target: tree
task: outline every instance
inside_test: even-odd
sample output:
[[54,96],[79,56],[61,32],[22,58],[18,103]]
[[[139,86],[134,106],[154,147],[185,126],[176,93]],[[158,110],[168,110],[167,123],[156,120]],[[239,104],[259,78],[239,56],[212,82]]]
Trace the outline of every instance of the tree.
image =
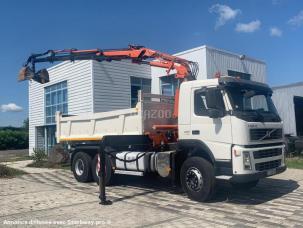
[[24,131],[28,132],[29,130],[29,118],[26,118],[23,122],[22,129],[24,129]]

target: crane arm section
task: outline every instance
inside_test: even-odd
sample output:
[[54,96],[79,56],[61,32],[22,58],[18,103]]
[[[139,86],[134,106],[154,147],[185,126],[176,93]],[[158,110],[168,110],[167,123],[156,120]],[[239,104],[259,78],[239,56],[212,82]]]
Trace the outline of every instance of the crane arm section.
[[50,62],[51,63],[61,61],[91,60],[95,60],[100,62],[105,61],[118,61],[128,59],[137,64],[147,64],[151,66],[162,68],[166,69],[167,75],[173,70],[175,70],[175,77],[181,80],[187,78],[187,80],[191,80],[195,79],[198,72],[198,64],[178,57],[163,53],[141,46],[134,46],[130,45],[128,48],[122,49],[109,49],[105,50],[97,49],[81,50],[73,49],[53,50],[49,50],[40,54],[32,54],[24,65],[19,74],[19,81],[28,80],[34,80],[40,83],[47,83],[49,80],[49,76],[47,70],[43,69],[36,71],[36,63]]

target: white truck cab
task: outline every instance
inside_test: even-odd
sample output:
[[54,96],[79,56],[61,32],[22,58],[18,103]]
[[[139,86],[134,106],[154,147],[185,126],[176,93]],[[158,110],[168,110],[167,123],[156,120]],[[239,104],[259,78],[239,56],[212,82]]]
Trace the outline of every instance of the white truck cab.
[[284,151],[285,148],[283,136],[282,123],[271,99],[272,90],[265,84],[228,77],[216,79],[186,82],[181,85],[179,103],[182,108],[179,112],[178,124],[179,128],[179,142],[187,143],[196,139],[196,144],[202,144],[209,152],[218,170],[218,177],[227,178],[234,182],[247,182],[254,183],[262,177],[270,176],[285,170]]
[[[87,115],[62,117],[58,112],[56,119],[57,123],[57,142],[69,145],[71,153],[72,170],[76,179],[82,182],[88,181],[93,177],[97,182],[98,178],[97,165],[99,148],[101,144],[107,154],[106,163],[106,181],[108,185],[118,171],[143,173],[156,173],[163,177],[171,177],[175,183],[180,183],[189,197],[195,200],[204,201],[210,199],[214,190],[216,178],[227,179],[234,185],[247,188],[255,186],[260,178],[266,177],[282,172],[286,169],[284,157],[284,144],[282,123],[271,99],[272,90],[266,84],[229,77],[222,77],[214,79],[183,82],[180,88],[178,118],[173,118],[174,98],[164,96],[147,94],[142,94],[136,108]],[[161,141],[161,147],[156,148],[151,140],[151,135],[162,136],[165,140]]]

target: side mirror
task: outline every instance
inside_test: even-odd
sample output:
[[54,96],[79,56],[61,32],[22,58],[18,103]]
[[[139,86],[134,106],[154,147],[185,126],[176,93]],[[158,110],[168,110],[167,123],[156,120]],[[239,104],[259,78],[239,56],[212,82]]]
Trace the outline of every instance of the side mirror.
[[214,119],[216,118],[220,118],[224,116],[224,112],[223,111],[218,109],[213,109],[211,108],[206,111],[208,111],[208,115],[209,117]]

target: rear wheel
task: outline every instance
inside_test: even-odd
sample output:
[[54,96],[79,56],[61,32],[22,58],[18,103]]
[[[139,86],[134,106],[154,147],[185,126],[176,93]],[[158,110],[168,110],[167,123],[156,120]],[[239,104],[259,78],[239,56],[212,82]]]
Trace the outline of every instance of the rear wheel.
[[[106,157],[105,175],[105,179],[106,185],[110,185],[111,184],[113,180],[114,172],[112,168],[111,162],[109,157],[107,155]],[[91,168],[92,173],[94,181],[98,184],[99,184],[98,167],[98,154],[96,154],[93,160]]]
[[212,196],[214,192],[215,184],[214,168],[211,163],[204,159],[200,157],[191,157],[186,160],[183,164],[181,168],[180,175],[181,183],[183,190],[187,193],[188,197],[194,200],[201,201],[203,202],[209,200]]
[[78,152],[74,157],[72,163],[72,171],[76,180],[80,182],[88,182],[92,180],[91,167],[92,161],[91,157],[87,154],[83,152]]

